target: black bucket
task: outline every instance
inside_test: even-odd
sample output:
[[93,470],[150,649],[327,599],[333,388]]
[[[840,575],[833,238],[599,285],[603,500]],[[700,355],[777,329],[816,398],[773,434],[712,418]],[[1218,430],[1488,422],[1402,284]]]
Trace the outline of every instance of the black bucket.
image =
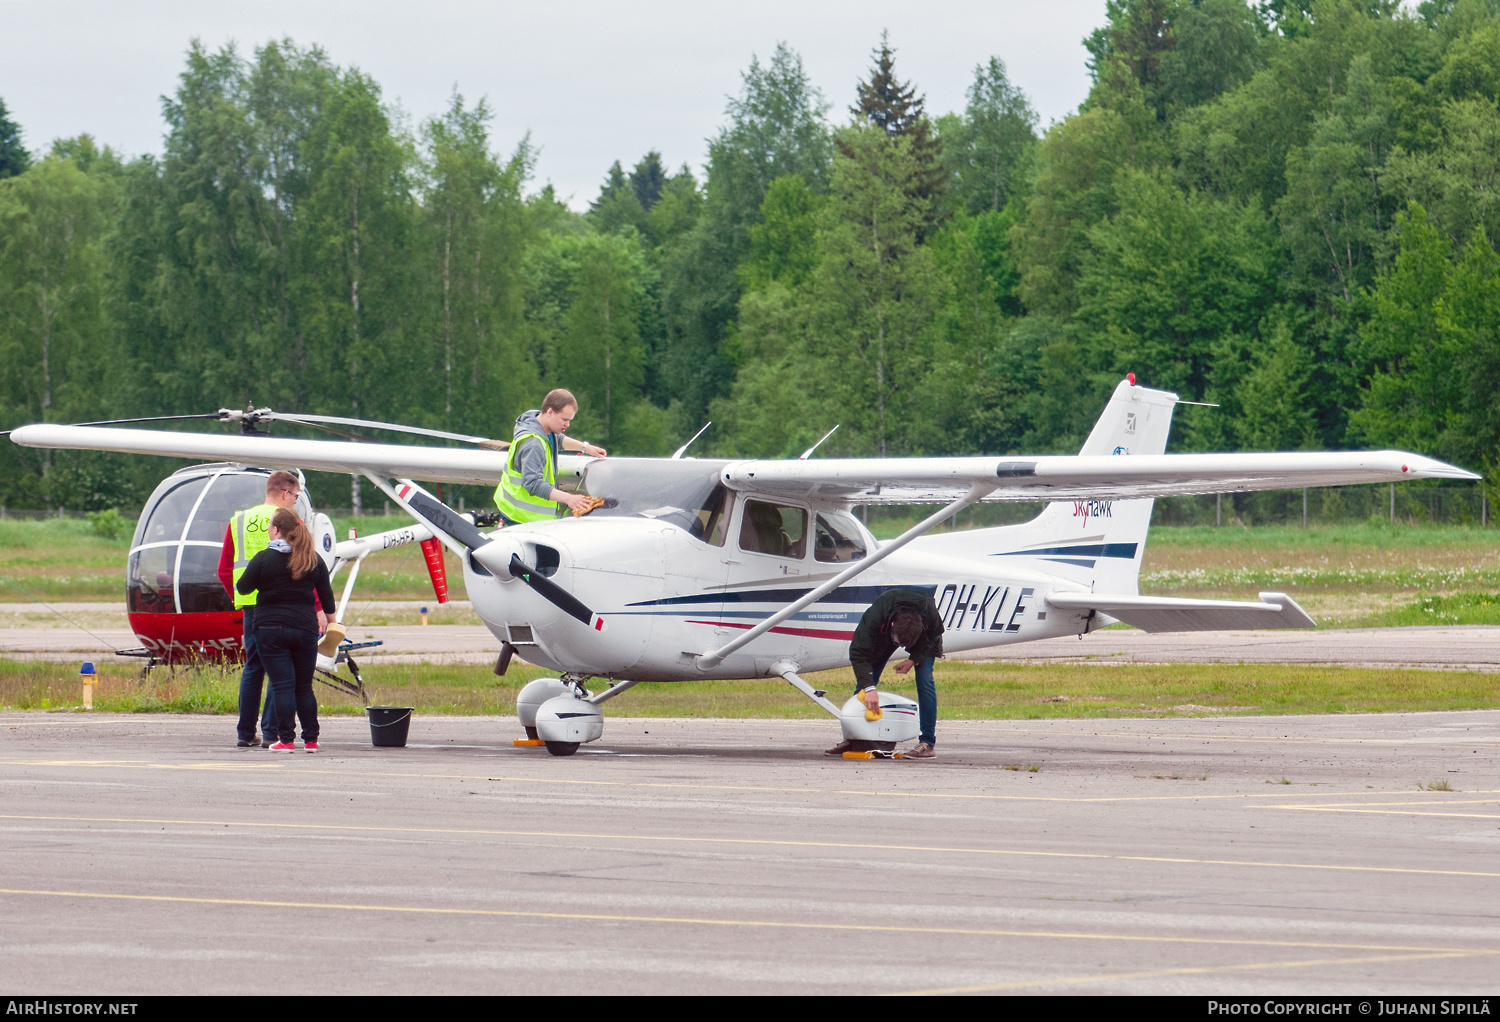
[[402,747],[406,745],[413,707],[380,706],[367,706],[373,746],[379,747]]

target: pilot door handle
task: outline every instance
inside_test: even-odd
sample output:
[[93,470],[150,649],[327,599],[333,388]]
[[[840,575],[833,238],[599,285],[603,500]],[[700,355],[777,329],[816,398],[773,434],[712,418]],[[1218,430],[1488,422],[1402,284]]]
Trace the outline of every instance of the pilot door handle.
[[743,563],[741,560],[730,558],[721,558],[721,562],[727,565],[737,565]]

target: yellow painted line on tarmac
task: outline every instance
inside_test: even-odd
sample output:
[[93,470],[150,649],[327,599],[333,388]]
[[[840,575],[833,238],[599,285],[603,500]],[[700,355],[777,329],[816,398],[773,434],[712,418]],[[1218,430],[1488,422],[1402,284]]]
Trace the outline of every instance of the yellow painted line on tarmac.
[[[555,778],[512,775],[430,773],[414,771],[355,771],[299,766],[299,774],[323,774],[341,777],[482,781],[609,788],[632,788],[746,792],[780,794],[815,794],[924,799],[1082,804],[1122,802],[1203,801],[1245,799],[1317,798],[1409,794],[1407,789],[1388,791],[1311,791],[1303,793],[1285,791],[1137,796],[1093,796],[1081,797],[955,792],[926,792],[883,789],[857,789],[606,780],[587,778]],[[0,766],[48,766],[153,769],[197,769],[195,765],[147,763],[121,760],[46,760],[0,759]],[[286,768],[307,760],[276,759],[273,763],[214,764],[212,768],[224,770]]]
[[1342,808],[1286,806],[1280,808],[1340,813],[1387,815],[1398,815],[1420,817],[1434,817],[1476,819],[1500,819],[1500,813],[1487,814],[1483,813],[1427,812],[1412,810],[1390,810]]
[[1477,957],[1473,953],[1466,951],[1350,957],[1276,962],[1234,964],[1214,966],[1180,967],[1155,970],[1031,979],[994,984],[916,990],[890,993],[884,996],[923,996],[986,993],[1031,988],[1184,976],[1316,967],[1330,967],[1392,962]]
[[[1090,729],[1026,728],[1020,727],[970,728],[943,720],[944,730],[968,730],[993,735],[1002,735],[1007,733],[1106,738],[1126,738],[1150,741],[1253,742],[1383,746],[1392,745],[1425,748],[1500,748],[1500,741],[1488,739],[1459,742],[1445,735],[1441,740],[1425,741],[1420,739],[1385,737],[1323,737],[1299,735],[1277,735],[1193,733],[1156,733],[1140,731],[1106,731]],[[1228,720],[1237,718],[1218,718]]]
[[177,724],[184,726],[201,726],[202,720],[193,714],[155,713],[150,714],[128,713],[116,713],[100,710],[88,711],[60,709],[39,712],[48,714],[48,719],[8,718],[0,717],[0,727],[51,726],[70,724],[86,724],[91,726],[110,724],[135,724],[142,727]]
[[[1500,819],[1500,813],[1446,811],[1448,807],[1467,805],[1496,805],[1496,800],[1492,798],[1451,798],[1438,801],[1416,800],[1339,803],[1295,804],[1260,806],[1255,808],[1319,812],[1463,818],[1468,819]],[[1409,806],[1420,806],[1422,809],[1402,808]]]
[[223,771],[282,769],[288,765],[286,761],[230,763],[195,763],[181,764],[147,763],[117,760],[47,760],[19,761],[0,761],[0,765],[13,765],[67,767],[103,767],[113,769],[192,770]]
[[560,912],[323,902],[309,902],[53,890],[0,888],[0,895],[191,904],[403,914],[544,919],[737,927],[794,930],[1005,937],[1177,944],[1204,946],[1237,946],[1387,952],[1437,956],[1498,956],[1500,948],[1447,948],[1306,941],[1287,941],[1153,935],[870,924]]
[[10,814],[0,814],[0,820],[168,825],[225,828],[230,827],[364,833],[383,833],[524,838],[552,838],[595,841],[633,841],[661,844],[739,845],[757,847],[815,848],[866,851],[922,852],[1011,857],[1159,863],[1181,865],[1252,867],[1362,873],[1500,878],[1500,872],[1466,871],[1417,868],[1176,857],[943,846],[705,836],[623,834],[613,833],[294,823],[255,822],[153,818],[104,818]]

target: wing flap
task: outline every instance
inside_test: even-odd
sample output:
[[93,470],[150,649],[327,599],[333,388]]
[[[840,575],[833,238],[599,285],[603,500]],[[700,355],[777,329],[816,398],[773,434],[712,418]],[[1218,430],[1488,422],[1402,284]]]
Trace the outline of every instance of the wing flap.
[[1366,452],[1297,452],[1242,454],[1101,455],[1024,458],[969,457],[747,461],[728,464],[720,477],[729,488],[795,497],[833,499],[858,503],[920,503],[952,500],[976,483],[998,483],[986,501],[1015,501],[1142,498],[1211,493],[1397,482],[1421,479],[1479,479],[1475,474],[1430,458],[1397,451]]
[[1262,591],[1259,601],[1200,600],[1183,598],[1063,592],[1047,594],[1046,603],[1060,610],[1096,610],[1147,632],[1169,632],[1259,629],[1311,628],[1316,626],[1312,618],[1287,594]]

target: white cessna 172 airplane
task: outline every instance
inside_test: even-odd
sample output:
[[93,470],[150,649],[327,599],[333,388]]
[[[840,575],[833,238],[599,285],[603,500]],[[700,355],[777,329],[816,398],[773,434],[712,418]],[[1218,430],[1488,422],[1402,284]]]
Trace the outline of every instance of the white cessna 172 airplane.
[[[880,718],[869,721],[858,699],[837,706],[800,675],[846,664],[849,640],[862,613],[880,593],[897,586],[931,593],[943,618],[946,652],[1090,632],[1117,619],[1148,631],[1313,627],[1313,622],[1289,595],[1263,592],[1256,602],[1140,596],[1137,582],[1154,498],[1160,496],[1438,479],[1478,479],[1470,471],[1402,452],[1164,454],[1177,395],[1135,385],[1133,376],[1120,383],[1078,456],[751,460],[561,457],[558,477],[607,502],[589,515],[484,531],[412,480],[496,485],[506,458],[500,451],[39,424],[14,429],[11,439],[24,446],[138,453],[363,474],[462,559],[466,588],[476,612],[502,644],[499,674],[515,652],[561,676],[534,681],[519,693],[518,715],[531,743],[563,756],[602,735],[602,703],[641,682],[782,677],[837,718],[855,748],[880,756],[918,734],[915,702],[882,692]],[[975,501],[1049,501],[1041,515],[1022,525],[926,534]],[[877,541],[850,511],[855,505],[941,503],[941,509],[891,541]],[[594,678],[609,683],[596,693],[585,687]]]

